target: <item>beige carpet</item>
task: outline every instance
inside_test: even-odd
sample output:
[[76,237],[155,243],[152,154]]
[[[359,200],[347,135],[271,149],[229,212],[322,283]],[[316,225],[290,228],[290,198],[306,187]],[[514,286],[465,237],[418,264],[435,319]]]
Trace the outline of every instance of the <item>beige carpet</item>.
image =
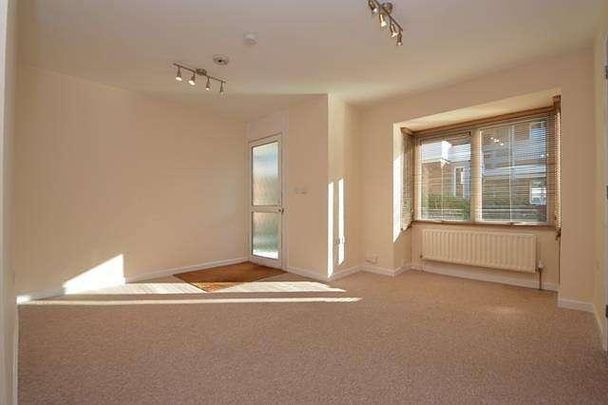
[[[601,351],[595,320],[591,314],[555,308],[556,294],[415,272],[409,272],[393,278],[361,273],[331,284],[333,289],[288,274],[274,278],[276,290],[206,294],[136,294],[120,293],[65,297],[55,302],[20,306],[19,404],[291,404],[504,403],[521,404],[544,403],[586,404],[608,404],[608,359]],[[160,284],[180,283],[179,279],[164,280]]]

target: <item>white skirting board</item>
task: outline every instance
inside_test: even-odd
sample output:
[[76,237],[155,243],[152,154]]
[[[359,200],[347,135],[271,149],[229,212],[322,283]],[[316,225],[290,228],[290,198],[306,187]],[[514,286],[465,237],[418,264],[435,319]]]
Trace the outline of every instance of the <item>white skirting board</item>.
[[[125,277],[123,283],[117,283],[114,285],[104,285],[104,288],[111,287],[144,280],[157,278],[190,271],[206,269],[215,267],[241,263],[247,261],[247,258],[235,258],[231,259],[221,260],[192,265],[156,271],[146,272],[137,275]],[[65,290],[62,286],[56,288],[40,291],[27,293],[17,295],[17,302],[18,304],[34,300],[42,299],[59,296],[65,294]],[[86,289],[81,292],[85,293]]]
[[399,268],[394,269],[386,268],[375,265],[368,264],[364,264],[361,266],[361,270],[366,272],[393,277],[394,277],[410,269],[410,265],[405,265]]
[[373,265],[363,264],[364,265],[353,266],[349,268],[336,270],[332,275],[328,277],[320,274],[316,271],[294,267],[287,267],[286,271],[302,276],[325,282],[337,280],[362,271],[382,275],[393,277],[409,269],[409,266],[403,266],[397,269],[391,269]]
[[313,279],[319,281],[329,281],[327,277],[320,273],[316,271],[312,270],[299,268],[297,267],[287,266],[284,270],[290,273]]
[[602,348],[604,351],[608,351],[608,341],[606,333],[608,333],[608,329],[606,324],[606,320],[602,311],[597,311],[593,303],[581,301],[562,298],[558,297],[558,307],[566,309],[576,310],[581,311],[592,313],[595,318],[597,325],[601,341]]
[[[539,283],[535,280],[525,280],[517,278],[512,278],[484,272],[484,273],[473,272],[462,269],[453,269],[440,266],[435,266],[431,267],[427,266],[414,265],[411,269],[449,276],[476,280],[536,289]],[[593,304],[588,302],[562,298],[558,296],[557,306],[561,308],[581,311],[593,313],[597,317],[597,313]],[[559,292],[559,286],[555,284],[543,282],[543,289],[546,290]],[[596,319],[601,333],[603,329],[601,323],[601,319]],[[602,338],[603,345],[606,345],[606,339]]]
[[[420,265],[414,265],[411,269],[422,271],[449,276],[476,280],[503,284],[529,288],[537,288],[538,284],[537,280],[529,280],[511,277],[506,277],[502,275],[492,274],[490,269],[489,272],[481,273],[459,269],[446,268],[440,265],[431,267]],[[543,290],[558,291],[560,286],[552,283],[543,282]]]
[[330,279],[328,281],[336,280],[349,276],[358,272],[361,271],[361,266],[352,266],[352,267],[344,269],[339,269],[335,271],[334,272],[328,279]]
[[589,302],[580,301],[562,298],[558,296],[558,307],[566,309],[577,310],[591,313],[595,314],[595,309],[593,304]]

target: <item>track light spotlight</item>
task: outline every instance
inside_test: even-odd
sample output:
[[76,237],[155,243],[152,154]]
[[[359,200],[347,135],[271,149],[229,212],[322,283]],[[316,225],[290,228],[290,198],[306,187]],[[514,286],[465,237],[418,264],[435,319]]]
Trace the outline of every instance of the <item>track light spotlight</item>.
[[196,78],[196,74],[194,73],[193,73],[191,78],[189,79],[188,83],[193,86],[197,83],[195,83]]
[[224,82],[222,81],[220,85],[219,95],[220,93],[220,95],[224,95]]
[[176,79],[178,81],[182,81],[181,67],[178,67],[177,73],[176,76],[175,80]]
[[380,26],[383,28],[387,26],[388,24],[386,20],[385,14],[384,12],[380,12],[379,16]]
[[207,79],[205,89],[208,91],[212,90],[211,89],[210,83],[210,79],[208,76]]
[[400,31],[397,36],[397,40],[396,45],[398,46],[402,46],[403,44],[402,34]]
[[399,31],[397,27],[394,23],[391,22],[390,27],[391,38],[393,38],[399,35]]
[[370,9],[371,13],[375,15],[376,14],[379,12],[379,8],[376,2],[372,0],[368,0],[368,5]]

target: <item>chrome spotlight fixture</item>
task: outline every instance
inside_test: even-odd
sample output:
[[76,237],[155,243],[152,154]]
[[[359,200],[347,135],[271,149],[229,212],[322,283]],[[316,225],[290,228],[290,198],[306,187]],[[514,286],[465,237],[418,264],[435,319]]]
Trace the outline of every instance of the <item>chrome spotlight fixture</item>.
[[376,2],[372,0],[368,0],[368,5],[372,14],[376,14],[379,12],[379,8]]
[[210,92],[211,88],[211,81],[215,81],[220,84],[219,91],[220,94],[223,95],[226,84],[226,80],[218,78],[209,74],[206,69],[198,68],[193,68],[177,63],[173,63],[173,66],[177,68],[176,81],[182,81],[182,70],[186,71],[191,73],[191,77],[188,81],[189,85],[195,86],[197,76],[202,76],[200,77],[206,78],[206,83],[205,90]]
[[382,29],[388,26],[391,38],[396,38],[396,46],[403,46],[403,28],[392,15],[393,5],[391,2],[381,2],[378,0],[366,0],[372,16],[378,15],[379,23]]
[[383,29],[385,27],[389,24],[388,23],[386,20],[385,13],[383,12],[382,11],[379,15],[379,19],[380,25]]

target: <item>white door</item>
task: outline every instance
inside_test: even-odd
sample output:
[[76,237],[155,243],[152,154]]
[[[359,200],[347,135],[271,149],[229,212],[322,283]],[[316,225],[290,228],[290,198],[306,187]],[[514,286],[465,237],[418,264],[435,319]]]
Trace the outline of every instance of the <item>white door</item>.
[[271,267],[282,268],[282,216],[283,212],[282,199],[281,154],[281,136],[277,135],[253,142],[249,144],[250,172],[249,247],[250,261]]

